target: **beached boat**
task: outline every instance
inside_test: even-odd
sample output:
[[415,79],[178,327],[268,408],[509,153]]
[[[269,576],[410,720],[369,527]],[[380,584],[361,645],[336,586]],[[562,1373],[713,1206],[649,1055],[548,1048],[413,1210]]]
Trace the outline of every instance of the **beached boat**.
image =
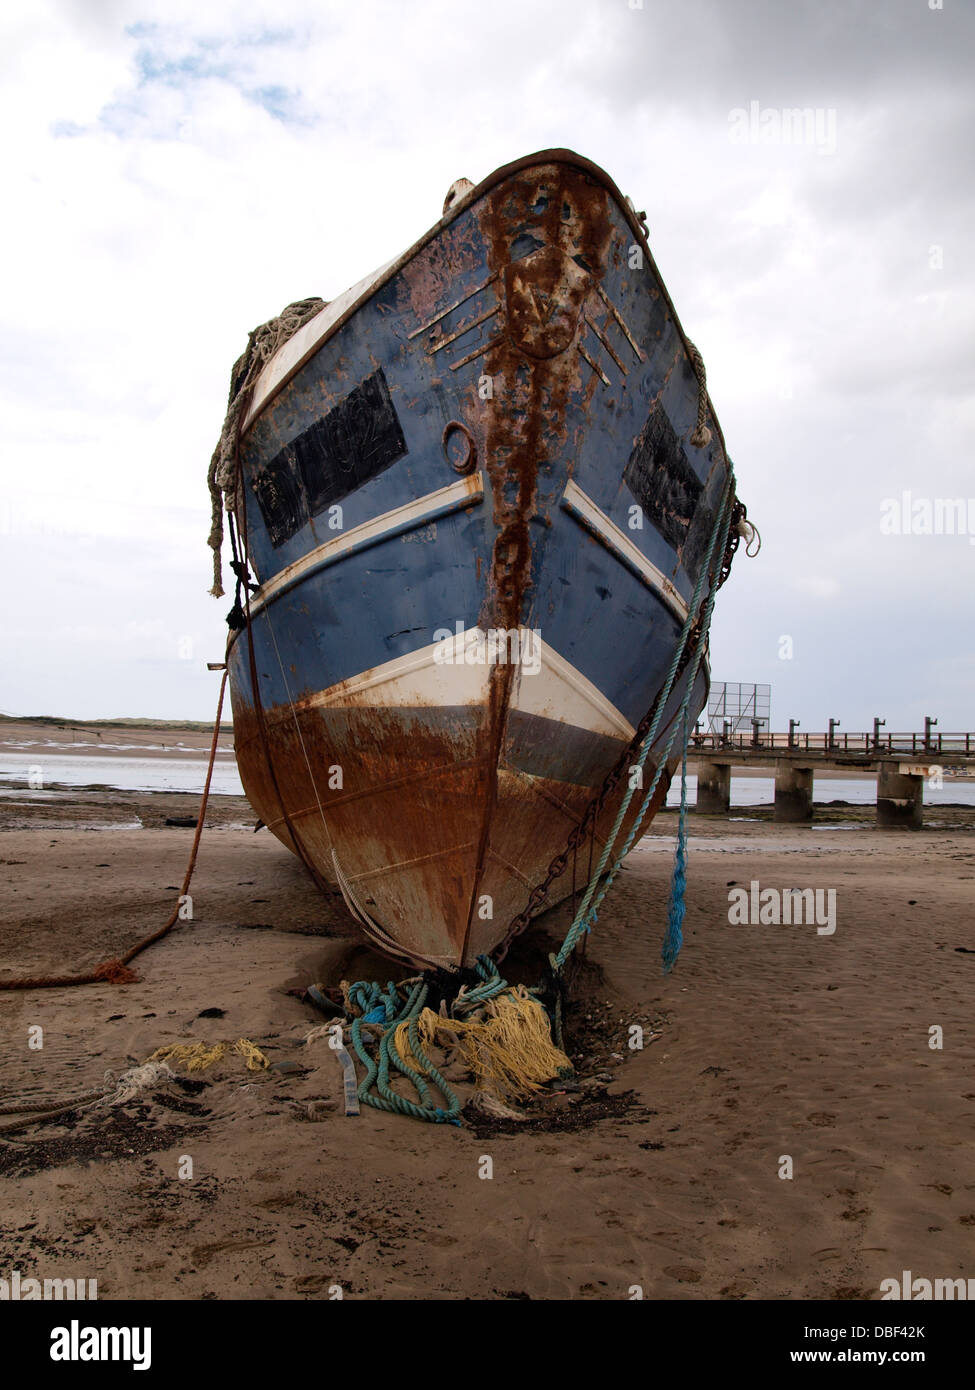
[[[618,810],[636,733],[663,686],[716,522],[731,468],[708,400],[700,358],[684,334],[649,251],[642,217],[601,169],[569,151],[552,149],[501,168],[475,187],[463,179],[451,188],[441,220],[409,250],[331,303],[304,301],[257,337],[235,370],[229,423],[211,473],[212,487],[224,491],[253,586],[238,587],[228,654],[237,759],[246,794],[259,816],[323,884],[339,884],[352,914],[385,953],[424,966],[469,966],[583,881]],[[704,593],[726,575],[743,510],[737,503],[730,544],[709,562]],[[678,675],[655,741],[663,749],[686,690]],[[691,725],[707,699],[707,666],[702,663],[690,703]],[[645,818],[646,824],[667,794],[669,766]]]

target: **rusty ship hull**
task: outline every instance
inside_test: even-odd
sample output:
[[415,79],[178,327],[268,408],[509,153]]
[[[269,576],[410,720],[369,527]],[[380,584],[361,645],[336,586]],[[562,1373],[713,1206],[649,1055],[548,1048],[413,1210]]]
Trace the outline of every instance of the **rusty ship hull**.
[[[498,947],[628,744],[664,682],[698,577],[730,467],[717,423],[708,412],[709,441],[694,446],[700,387],[686,341],[650,253],[641,219],[603,171],[569,151],[547,151],[506,167],[463,195],[411,250],[311,318],[262,370],[240,437],[237,521],[258,586],[250,596],[246,627],[231,635],[228,656],[238,766],[253,809],[323,884],[338,883],[362,928],[390,956],[422,966],[459,967]],[[547,907],[583,881],[619,808],[625,780],[601,809],[590,837],[548,892]],[[678,680],[647,767],[651,774],[686,691]],[[706,662],[690,701],[692,723],[707,700]],[[649,816],[665,797],[673,767],[665,769]]]

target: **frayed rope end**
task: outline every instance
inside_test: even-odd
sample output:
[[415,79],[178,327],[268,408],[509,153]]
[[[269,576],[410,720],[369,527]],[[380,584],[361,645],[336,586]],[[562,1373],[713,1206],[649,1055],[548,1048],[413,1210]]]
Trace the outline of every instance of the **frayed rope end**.
[[115,984],[124,984],[137,982],[140,977],[117,958],[108,960],[97,966],[93,972],[93,978]]

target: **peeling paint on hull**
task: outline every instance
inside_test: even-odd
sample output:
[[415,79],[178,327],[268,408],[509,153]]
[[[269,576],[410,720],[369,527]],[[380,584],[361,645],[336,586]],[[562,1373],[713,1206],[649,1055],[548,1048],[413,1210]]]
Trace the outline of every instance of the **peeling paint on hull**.
[[[314,319],[276,381],[274,361],[241,447],[249,560],[259,580],[249,628],[232,640],[228,654],[238,765],[256,813],[323,879],[338,880],[368,933],[389,953],[418,964],[461,965],[496,947],[618,759],[664,681],[729,467],[717,423],[709,416],[713,442],[699,449],[688,442],[697,416],[697,383],[686,345],[640,229],[614,185],[594,166],[565,151],[543,154],[500,171],[471,193],[316,341]],[[595,855],[618,810],[622,786],[597,820]],[[513,634],[503,661],[477,636]],[[571,870],[553,885],[549,903],[573,890]],[[690,707],[694,718],[707,698],[703,674]],[[667,725],[684,694],[678,683],[664,718]],[[663,802],[672,769],[666,770],[652,809]]]

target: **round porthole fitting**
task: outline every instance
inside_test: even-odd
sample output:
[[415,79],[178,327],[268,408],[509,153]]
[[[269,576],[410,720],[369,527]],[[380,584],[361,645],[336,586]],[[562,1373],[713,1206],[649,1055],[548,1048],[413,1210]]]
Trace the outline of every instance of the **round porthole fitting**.
[[462,475],[467,475],[474,471],[476,464],[476,449],[474,440],[469,430],[461,422],[451,421],[445,427],[442,438],[444,453],[454,471]]

